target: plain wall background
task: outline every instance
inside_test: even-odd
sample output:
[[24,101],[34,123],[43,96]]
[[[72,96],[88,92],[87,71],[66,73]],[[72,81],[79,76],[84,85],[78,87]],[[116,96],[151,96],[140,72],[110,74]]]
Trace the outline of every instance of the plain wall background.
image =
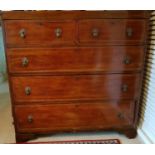
[[2,28],[0,25],[0,83],[6,79],[6,64],[5,57],[4,48],[3,41],[2,32]]

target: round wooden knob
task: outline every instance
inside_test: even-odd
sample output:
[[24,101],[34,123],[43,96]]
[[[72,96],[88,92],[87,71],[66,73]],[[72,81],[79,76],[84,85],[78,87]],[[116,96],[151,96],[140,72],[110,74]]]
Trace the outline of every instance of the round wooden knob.
[[128,85],[124,84],[122,87],[122,91],[125,92],[127,92],[128,88]]
[[124,114],[120,112],[117,114],[117,117],[122,120],[124,119]]
[[92,36],[94,37],[98,37],[99,35],[99,29],[95,28],[92,30]]
[[132,37],[133,33],[133,29],[131,28],[127,28],[126,33],[127,37]]
[[28,58],[26,57],[25,56],[22,60],[22,66],[24,67],[28,66],[29,62]]
[[19,32],[19,36],[22,38],[25,38],[26,36],[26,30],[25,29],[21,29]]
[[34,116],[30,115],[27,117],[27,121],[30,123],[34,122],[33,121],[33,117]]
[[127,65],[130,64],[131,64],[131,58],[127,57],[123,60],[123,63]]
[[55,31],[55,36],[58,38],[60,38],[62,34],[62,29],[60,28],[56,28]]
[[25,87],[25,93],[27,96],[31,94],[31,88],[29,87]]

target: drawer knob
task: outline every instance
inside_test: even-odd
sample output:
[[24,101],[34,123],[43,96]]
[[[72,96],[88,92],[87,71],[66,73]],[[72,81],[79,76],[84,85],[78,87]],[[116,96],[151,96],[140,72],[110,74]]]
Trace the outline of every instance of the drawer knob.
[[128,85],[124,84],[122,87],[122,91],[125,92],[127,92],[128,88]]
[[31,94],[31,88],[30,87],[26,87],[25,89],[25,93],[27,96]]
[[131,64],[131,60],[130,57],[126,57],[123,62],[125,63],[123,64],[129,65],[127,64]]
[[60,38],[62,34],[62,29],[60,28],[56,28],[55,31],[55,36],[58,38]]
[[117,117],[122,120],[124,119],[124,114],[120,112],[117,114]]
[[131,28],[127,28],[127,29],[126,33],[128,37],[132,37],[133,33],[133,29]]
[[92,36],[94,37],[98,37],[99,35],[99,30],[96,28],[95,27],[92,31]]
[[28,58],[26,57],[25,56],[22,60],[22,66],[24,67],[28,66],[29,62]]
[[25,29],[21,29],[19,32],[19,36],[22,38],[25,38],[26,34],[26,30]]
[[34,116],[30,115],[27,117],[27,121],[30,123],[34,122],[33,121],[33,117]]

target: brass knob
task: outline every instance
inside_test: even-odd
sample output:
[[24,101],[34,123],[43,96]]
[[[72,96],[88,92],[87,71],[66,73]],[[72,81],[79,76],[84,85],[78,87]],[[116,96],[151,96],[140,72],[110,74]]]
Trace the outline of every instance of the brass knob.
[[60,38],[62,34],[62,29],[60,28],[56,28],[55,31],[55,36],[58,38]]
[[94,37],[98,37],[99,35],[99,30],[96,28],[95,27],[92,31],[92,36]]
[[127,64],[131,64],[131,59],[128,57],[126,57],[123,61],[123,63],[127,65]]
[[34,116],[30,115],[27,117],[27,121],[30,123],[34,122],[33,121],[33,117]]
[[21,29],[19,32],[19,36],[22,38],[25,38],[26,34],[26,30],[25,29]]
[[126,33],[128,37],[132,37],[133,33],[133,29],[131,28],[127,28]]
[[29,62],[28,58],[26,57],[25,56],[22,60],[22,66],[24,67],[28,66]]
[[120,112],[117,114],[117,117],[122,120],[124,119],[124,114]]
[[124,84],[122,87],[122,91],[125,92],[127,92],[128,88],[128,85]]
[[31,88],[29,87],[25,87],[25,93],[27,96],[31,94]]

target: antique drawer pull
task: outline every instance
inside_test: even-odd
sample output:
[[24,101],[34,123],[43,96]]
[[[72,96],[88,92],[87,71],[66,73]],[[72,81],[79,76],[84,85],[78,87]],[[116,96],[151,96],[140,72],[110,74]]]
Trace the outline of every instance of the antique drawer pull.
[[34,122],[33,121],[33,117],[34,116],[30,115],[27,117],[27,121],[30,123]]
[[55,31],[55,36],[58,38],[60,38],[62,34],[62,29],[60,28],[56,28]]
[[99,35],[99,30],[96,28],[95,27],[92,31],[92,36],[94,37],[98,37]]
[[21,29],[19,32],[19,36],[22,38],[25,38],[26,34],[26,30],[25,29]]
[[25,93],[27,96],[31,94],[31,88],[30,87],[26,87],[25,89]]
[[119,112],[117,115],[118,118],[122,120],[124,119],[124,117],[123,113]]
[[22,66],[24,67],[28,66],[29,62],[28,58],[26,57],[25,56],[22,60]]
[[123,61],[123,63],[127,65],[127,64],[131,64],[131,60],[130,57],[126,57]]
[[127,29],[126,33],[128,37],[131,37],[133,34],[133,29],[131,28],[127,28]]
[[124,84],[122,87],[122,91],[125,92],[127,92],[128,88],[128,85]]

